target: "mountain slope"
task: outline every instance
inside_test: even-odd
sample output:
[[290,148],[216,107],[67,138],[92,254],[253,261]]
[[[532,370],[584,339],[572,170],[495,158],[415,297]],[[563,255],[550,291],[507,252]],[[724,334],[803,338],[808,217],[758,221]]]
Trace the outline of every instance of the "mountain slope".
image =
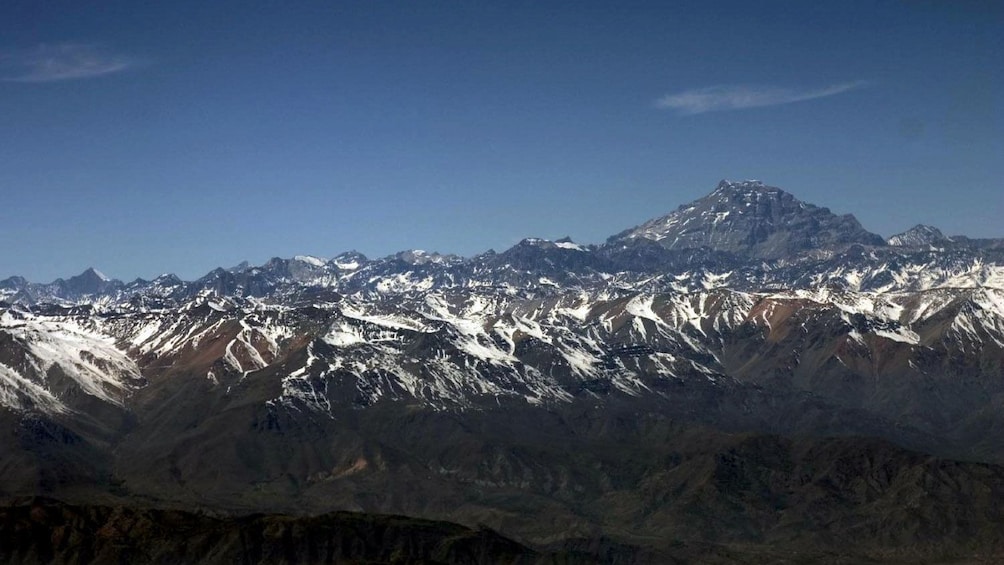
[[947,243],[905,236],[886,244],[850,216],[837,216],[762,183],[722,183],[710,196],[596,245],[528,238],[505,251],[464,258],[412,250],[373,260],[352,251],[328,261],[307,255],[213,271],[193,282],[165,274],[151,281],[113,282],[93,272],[43,285],[14,277],[0,283],[0,496],[44,495],[86,503],[194,505],[231,512],[325,512],[336,509],[402,513],[490,526],[538,545],[616,534],[616,543],[700,552],[705,543],[728,554],[743,544],[777,543],[837,550],[863,535],[858,523],[884,531],[863,555],[882,557],[881,546],[895,547],[896,559],[937,555],[964,556],[967,547],[997,548],[1000,469],[962,461],[1004,464],[1004,326],[1004,247],[955,236]]
[[656,241],[668,249],[692,249],[705,247],[746,257],[762,259],[773,259],[812,249],[855,243],[880,246],[886,244],[881,237],[865,231],[852,215],[837,216],[826,209],[802,202],[780,189],[767,186],[758,181],[731,182],[723,180],[712,193],[665,216],[657,218],[612,237],[607,243],[615,244],[623,240],[642,238]]
[[39,498],[28,504],[0,509],[0,557],[7,563],[62,563],[111,562],[134,563],[224,563],[245,562],[278,563],[322,562],[385,563],[417,562],[444,563],[479,563],[488,558],[497,563],[528,564],[548,561],[557,557],[538,553],[486,529],[472,530],[450,523],[426,521],[402,517],[339,513],[307,518],[275,515],[257,515],[226,519],[182,511],[98,506],[73,506]]
[[932,226],[919,224],[905,232],[891,236],[887,241],[887,245],[905,247],[916,247],[934,245],[943,245],[947,243],[951,243],[951,239],[943,235],[941,231]]

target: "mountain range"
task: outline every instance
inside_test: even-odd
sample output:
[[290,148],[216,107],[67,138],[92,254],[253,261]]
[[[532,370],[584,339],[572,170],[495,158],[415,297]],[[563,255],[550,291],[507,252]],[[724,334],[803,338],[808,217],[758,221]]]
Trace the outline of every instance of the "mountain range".
[[509,249],[465,258],[413,250],[374,260],[350,251],[328,260],[305,256],[214,270],[199,279],[111,280],[95,270],[42,285],[15,276],[0,282],[0,494],[13,505],[39,495],[70,503],[236,514],[261,512],[317,515],[337,510],[403,514],[490,527],[542,553],[574,550],[585,559],[618,554],[622,562],[681,560],[733,562],[748,554],[783,563],[798,551],[808,560],[963,561],[1004,555],[1004,255],[1004,240],[949,236],[923,224],[887,239],[869,232],[851,215],[838,215],[757,181],[721,182],[708,196],[612,236],[598,246],[528,237]]

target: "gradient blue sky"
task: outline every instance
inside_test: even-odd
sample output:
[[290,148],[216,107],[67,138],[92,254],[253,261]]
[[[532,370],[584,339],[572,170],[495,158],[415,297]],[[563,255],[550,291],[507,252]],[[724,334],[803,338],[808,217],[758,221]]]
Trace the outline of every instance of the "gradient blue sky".
[[535,236],[592,243],[708,193],[721,178],[757,178],[838,212],[853,212],[868,229],[887,236],[921,222],[973,236],[1004,236],[1004,3],[996,1],[776,2],[100,2],[3,1],[0,10],[0,278],[17,274],[42,282],[94,267],[122,280],[173,272],[190,280],[217,266],[303,253],[327,257],[354,248],[374,258],[410,247],[469,255]]

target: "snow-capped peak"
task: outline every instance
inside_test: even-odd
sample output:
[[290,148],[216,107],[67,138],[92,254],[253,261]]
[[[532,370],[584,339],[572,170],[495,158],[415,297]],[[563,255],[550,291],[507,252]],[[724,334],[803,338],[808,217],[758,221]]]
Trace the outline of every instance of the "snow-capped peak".
[[101,280],[107,282],[111,280],[111,278],[107,276],[103,273],[95,268],[91,267],[85,273],[89,272],[96,276]]
[[748,179],[740,181],[732,181],[728,179],[722,179],[717,186],[716,191],[727,189],[743,188],[747,188],[751,189],[756,188],[773,188],[771,187],[767,187],[762,181],[755,179]]
[[532,237],[521,240],[517,246],[525,246],[545,248],[546,249],[557,248],[580,251],[587,251],[584,247],[575,243],[568,237],[553,241],[543,238]]
[[883,237],[867,232],[852,215],[838,216],[827,209],[805,203],[779,188],[768,186],[757,180],[734,182],[723,180],[711,194],[683,206],[672,212],[614,236],[608,241],[615,243],[626,240],[642,238],[658,242],[667,249],[695,249],[706,248],[733,253],[744,257],[777,258],[816,248],[853,243],[869,245],[884,245]]
[[949,242],[952,240],[946,236],[937,228],[929,225],[919,224],[906,231],[892,236],[887,241],[888,245],[903,247],[911,247],[932,245]]
[[318,267],[322,267],[326,264],[325,260],[314,256],[308,255],[297,255],[292,258],[296,261],[312,265]]

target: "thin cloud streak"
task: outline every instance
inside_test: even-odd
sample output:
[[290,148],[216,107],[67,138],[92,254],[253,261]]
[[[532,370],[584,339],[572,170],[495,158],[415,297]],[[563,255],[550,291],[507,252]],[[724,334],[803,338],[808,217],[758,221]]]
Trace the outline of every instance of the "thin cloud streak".
[[718,86],[684,91],[676,94],[667,95],[657,100],[656,107],[673,110],[682,115],[691,115],[717,111],[723,111],[781,105],[833,96],[866,86],[866,81],[854,81],[815,89],[796,89],[747,85],[733,86]]
[[7,82],[34,83],[42,83],[93,78],[123,71],[135,66],[135,60],[120,54],[110,52],[93,44],[71,43],[43,44],[31,49],[26,49],[0,54],[0,80]]

